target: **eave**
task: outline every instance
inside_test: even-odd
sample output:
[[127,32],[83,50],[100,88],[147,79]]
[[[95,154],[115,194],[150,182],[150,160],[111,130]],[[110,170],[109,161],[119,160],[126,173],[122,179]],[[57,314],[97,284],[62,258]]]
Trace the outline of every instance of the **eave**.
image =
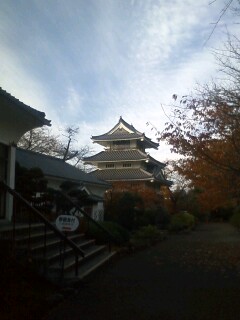
[[22,114],[25,113],[32,116],[35,120],[36,121],[38,121],[38,124],[42,126],[44,125],[51,126],[51,120],[46,119],[45,116],[46,116],[44,112],[39,111],[25,104],[0,87],[0,97],[6,101],[9,105],[19,109],[14,110],[17,112],[19,110]]
[[87,163],[95,163],[114,162],[120,162],[131,161],[129,162],[136,161],[149,161],[149,155],[137,149],[132,149],[130,150],[114,150],[102,151],[95,155],[89,157],[85,157],[84,160]]
[[142,133],[137,130],[131,125],[130,125],[120,117],[119,121],[112,129],[105,133],[101,135],[91,137],[93,143],[97,143],[104,146],[108,143],[121,140],[121,141],[134,140],[139,140],[146,144],[146,148],[153,148],[157,149],[159,145],[158,143],[154,142],[149,138],[146,137],[144,133]]
[[8,144],[16,144],[23,135],[30,130],[46,125],[49,126],[51,125],[50,120],[45,119],[45,113],[32,108],[17,99],[5,91],[0,87],[0,105],[1,115],[0,119],[1,133],[1,142]]
[[141,168],[137,169],[105,169],[101,170],[99,169],[91,173],[99,179],[104,179],[104,180],[109,182],[126,181],[143,181],[156,182],[161,184],[162,185],[168,185],[168,181],[164,179],[160,178],[159,178],[152,173],[149,172]]

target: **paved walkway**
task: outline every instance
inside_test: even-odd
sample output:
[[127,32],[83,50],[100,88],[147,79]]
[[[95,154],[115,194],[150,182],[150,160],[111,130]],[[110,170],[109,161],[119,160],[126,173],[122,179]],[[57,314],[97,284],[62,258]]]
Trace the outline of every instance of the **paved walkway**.
[[224,319],[229,320],[240,319],[240,234],[227,224],[211,224],[201,226],[195,231],[190,234],[172,235],[166,240],[151,248],[140,252],[121,257],[99,272],[82,287],[77,294],[54,309],[44,320],[146,320],[160,319],[165,320],[220,320]]

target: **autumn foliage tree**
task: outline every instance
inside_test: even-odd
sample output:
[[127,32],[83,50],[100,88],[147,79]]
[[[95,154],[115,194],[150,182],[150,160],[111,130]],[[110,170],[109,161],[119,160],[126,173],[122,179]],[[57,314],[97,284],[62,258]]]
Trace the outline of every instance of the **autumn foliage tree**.
[[[201,191],[199,195],[203,208],[209,210],[222,206],[236,205],[240,204],[240,104],[240,40],[234,37],[229,37],[224,50],[215,52],[219,64],[224,77],[219,83],[214,82],[210,85],[199,86],[192,96],[184,96],[174,108],[172,116],[160,138],[168,142],[172,147],[172,151],[184,156],[177,165],[178,172],[190,181],[190,187],[197,188]],[[177,101],[177,95],[172,96]]]
[[142,226],[152,224],[165,225],[168,221],[168,211],[164,202],[164,196],[159,194],[153,188],[145,186],[145,183],[135,183],[119,182],[121,181],[112,183],[112,189],[107,191],[105,199],[105,217],[107,220],[116,221],[129,230]]

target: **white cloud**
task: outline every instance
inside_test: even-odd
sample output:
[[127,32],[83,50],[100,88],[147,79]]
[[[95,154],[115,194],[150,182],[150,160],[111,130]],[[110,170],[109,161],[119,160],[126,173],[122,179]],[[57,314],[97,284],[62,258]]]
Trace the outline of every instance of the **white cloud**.
[[83,111],[82,108],[84,100],[82,96],[80,96],[79,91],[75,90],[77,89],[73,87],[70,87],[66,89],[66,99],[65,103],[61,105],[62,110],[67,114],[74,115],[74,116],[78,115],[78,116],[82,114]]
[[[18,10],[14,10],[10,1],[4,3],[4,14],[0,12],[0,55],[2,63],[0,67],[0,86],[25,103],[46,113],[46,118],[51,119],[55,132],[67,125],[73,124],[80,127],[79,145],[87,144],[97,149],[97,145],[92,145],[90,137],[110,130],[117,123],[119,115],[155,140],[155,135],[145,124],[149,121],[162,130],[167,119],[161,107],[163,103],[166,113],[170,112],[167,106],[172,103],[172,93],[185,94],[192,90],[196,82],[207,82],[215,73],[213,57],[203,44],[212,30],[212,23],[216,21],[224,4],[224,0],[216,1],[210,7],[207,1],[179,0],[133,1],[97,0],[82,2],[71,0],[66,5],[66,1],[59,1],[57,7],[52,4],[44,5],[38,1],[32,1],[29,8],[34,19],[18,5]],[[206,45],[216,47],[222,40],[218,29]],[[157,157],[163,158],[169,154],[169,148],[161,144]],[[236,25],[230,25],[237,31]],[[18,30],[19,20],[21,25]],[[24,39],[20,38],[24,34]]]
[[[159,1],[156,5],[148,6],[142,20],[139,24],[139,29],[137,39],[138,43],[133,42],[134,50],[136,54],[137,61],[139,65],[148,66],[152,64],[155,66],[166,62],[176,51],[179,52],[181,48],[183,48],[187,41],[191,40],[193,29],[198,26],[205,12],[203,4],[202,6],[195,4],[191,1]],[[206,20],[206,15],[204,17]]]
[[43,84],[39,82],[30,75],[23,69],[22,65],[17,56],[17,54],[9,50],[5,47],[0,46],[0,55],[1,61],[5,62],[1,65],[0,76],[0,84],[2,88],[14,96],[18,99],[26,104],[45,112],[49,111],[48,109],[47,100],[43,93],[44,92],[43,88],[44,88]]

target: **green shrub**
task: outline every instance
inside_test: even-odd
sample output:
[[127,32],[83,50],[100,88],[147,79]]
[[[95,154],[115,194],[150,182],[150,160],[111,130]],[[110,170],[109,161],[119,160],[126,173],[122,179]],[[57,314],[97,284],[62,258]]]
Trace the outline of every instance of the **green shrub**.
[[175,214],[171,217],[170,230],[176,232],[184,230],[188,230],[192,229],[195,223],[195,217],[189,213],[185,211],[183,212],[182,212]]
[[230,224],[234,226],[236,228],[240,230],[240,210],[238,207],[234,212],[231,218],[230,219]]
[[153,244],[163,239],[164,237],[163,232],[159,230],[156,226],[150,225],[142,227],[134,233],[130,241],[133,246],[137,247],[148,246]]
[[147,209],[145,210],[140,210],[136,211],[135,220],[135,227],[136,229],[144,226],[153,225],[155,224],[155,216],[156,214],[154,210]]
[[118,200],[115,207],[115,214],[114,212],[115,217],[115,221],[123,227],[127,229],[128,230],[132,230],[134,227],[135,213],[135,209],[136,200],[134,194],[133,194],[129,192],[124,192]]
[[159,207],[161,208],[151,209],[148,208],[143,211],[136,212],[136,218],[135,223],[136,227],[141,227],[151,225],[155,225],[159,228],[162,229],[166,229],[170,222],[170,216],[165,208]]
[[[117,244],[123,245],[124,244],[128,242],[130,237],[129,234],[128,230],[127,230],[118,224],[114,222],[108,221],[104,221],[99,223],[102,227],[108,231],[116,240]],[[109,241],[109,238],[107,234],[101,229],[96,225],[94,223],[90,223],[88,228],[87,235],[94,238],[99,243],[105,243]]]
[[114,192],[105,204],[105,221],[112,221],[117,223],[128,230],[131,231],[138,227],[138,217],[142,215],[143,200],[139,194],[131,192]]
[[161,210],[158,210],[156,218],[156,223],[159,228],[164,230],[168,229],[171,219],[171,215],[168,213],[167,209],[162,207],[162,208],[159,209]]

